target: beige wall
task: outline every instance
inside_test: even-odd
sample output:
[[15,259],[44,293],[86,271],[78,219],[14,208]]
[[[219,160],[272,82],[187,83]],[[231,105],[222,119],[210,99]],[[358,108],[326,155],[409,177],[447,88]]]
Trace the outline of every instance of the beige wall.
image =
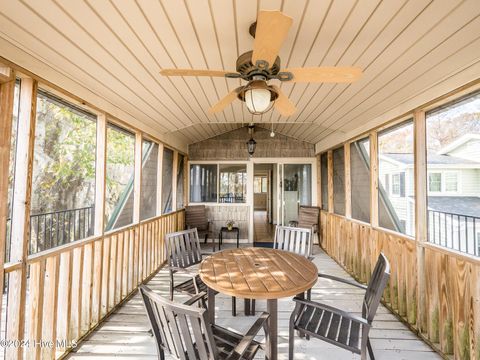
[[[248,229],[249,207],[245,205],[231,205],[209,204],[206,205],[207,213],[207,217],[211,222],[211,226],[213,233],[213,238],[217,239],[221,227],[226,225],[227,220],[232,220],[236,223],[233,225],[239,227],[240,233],[240,239],[248,239]],[[236,234],[224,234],[224,239],[229,238],[236,238]]]

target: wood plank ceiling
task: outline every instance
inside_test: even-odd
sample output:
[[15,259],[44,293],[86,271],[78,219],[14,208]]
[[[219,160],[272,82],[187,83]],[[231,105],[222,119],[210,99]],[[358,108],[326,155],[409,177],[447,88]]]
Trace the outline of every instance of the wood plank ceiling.
[[[253,121],[268,127],[273,122],[277,131],[314,144],[337,132],[349,132],[422,92],[480,60],[480,8],[478,0],[336,0],[129,0],[80,0],[72,1],[50,0],[7,0],[0,5],[0,36],[46,64],[105,97],[109,101],[157,131],[178,134],[188,143],[196,142]],[[364,71],[363,80],[353,84],[296,84],[282,83],[281,87],[297,106],[298,112],[287,119],[274,111],[253,118],[240,102],[236,101],[222,113],[210,116],[206,110],[239,84],[239,79],[207,78],[166,78],[159,75],[160,68],[235,69],[236,58],[245,51],[251,50],[253,41],[247,30],[259,9],[280,9],[295,20],[280,54],[283,67],[322,66],[360,66]],[[0,49],[0,55],[8,59],[9,55]]]

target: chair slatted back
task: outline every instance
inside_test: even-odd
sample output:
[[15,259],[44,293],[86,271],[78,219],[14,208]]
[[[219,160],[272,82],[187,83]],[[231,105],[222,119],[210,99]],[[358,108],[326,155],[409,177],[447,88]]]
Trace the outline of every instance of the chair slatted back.
[[390,265],[388,260],[383,253],[380,253],[376,264],[369,282],[367,288],[364,298],[363,302],[362,311],[362,316],[370,322],[372,321],[375,315],[379,305],[381,298],[390,276]]
[[177,358],[183,360],[193,360],[198,359],[213,360],[217,358],[218,353],[211,328],[208,324],[206,309],[198,307],[195,305],[185,305],[168,300],[150,290],[147,286],[141,285],[140,290],[144,303],[145,308],[155,337],[160,358],[163,358],[164,351]]
[[274,248],[282,250],[290,251],[308,258],[312,253],[312,232],[311,228],[304,228],[281,226],[276,226],[275,236],[274,241]]
[[187,230],[166,234],[165,239],[166,252],[170,267],[173,266],[184,268],[200,263],[202,259],[200,244],[197,229],[193,228]]
[[196,228],[201,231],[208,229],[208,221],[206,213],[206,209],[205,205],[193,205],[189,206],[186,206],[185,211],[185,223],[188,228]]
[[298,227],[305,228],[311,228],[316,225],[317,225],[318,228],[320,209],[319,207],[309,206],[300,206],[299,211],[298,223]]

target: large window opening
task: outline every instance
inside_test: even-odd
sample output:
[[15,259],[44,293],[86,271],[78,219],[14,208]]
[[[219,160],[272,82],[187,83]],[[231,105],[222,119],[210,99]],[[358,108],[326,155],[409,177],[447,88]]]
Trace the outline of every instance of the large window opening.
[[30,240],[29,253],[35,253],[87,237],[93,234],[94,218],[95,177],[96,129],[96,120],[95,116],[44,91],[39,89],[37,99],[35,141],[34,150],[31,205],[30,226]]
[[133,222],[134,202],[134,174],[135,152],[135,136],[131,133],[110,123],[107,128],[106,190],[105,199],[105,230],[107,231],[128,225]]
[[173,177],[173,168],[174,154],[173,150],[164,147],[162,165],[163,166],[162,171],[162,214],[168,213],[172,211],[173,189],[172,185]]
[[328,155],[327,153],[323,153],[320,158],[321,174],[321,206],[323,210],[327,211],[328,209],[328,195],[329,197],[328,188]]
[[369,223],[370,221],[370,150],[369,152],[370,142],[368,137],[354,142],[350,143],[350,166],[351,188],[351,196],[352,218]]
[[141,195],[140,216],[140,220],[144,220],[156,216],[157,202],[157,184],[158,162],[158,154],[159,146],[154,142],[143,140],[142,147],[142,162],[141,185]]
[[220,187],[219,202],[224,203],[246,203],[246,190],[247,184],[246,165],[242,164],[236,165],[224,164],[220,164]]
[[177,201],[176,208],[177,210],[181,209],[185,207],[184,200],[184,183],[185,179],[184,175],[185,169],[185,158],[182,154],[178,154],[177,164]]
[[333,184],[334,206],[334,213],[341,215],[345,215],[345,167],[344,150],[343,146],[334,150],[333,151]]
[[480,235],[478,231],[480,227],[480,93],[477,92],[426,113],[427,156],[428,216],[428,241],[439,245],[470,254],[480,256]]
[[379,226],[409,235],[414,237],[415,231],[415,202],[414,179],[414,156],[413,147],[414,137],[413,120],[408,120],[378,133],[379,162]]
[[217,202],[217,164],[196,164],[190,166],[190,202],[194,203],[203,202]]

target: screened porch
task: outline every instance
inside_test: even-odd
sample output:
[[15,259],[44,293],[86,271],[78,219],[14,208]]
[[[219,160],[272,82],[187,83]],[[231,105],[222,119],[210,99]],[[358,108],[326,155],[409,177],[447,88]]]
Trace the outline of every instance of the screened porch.
[[[283,0],[233,1],[218,0],[100,1],[8,0],[0,4],[0,281],[3,291],[0,306],[0,357],[5,359],[152,358],[185,359],[367,359],[372,351],[377,359],[480,359],[480,12],[479,0],[394,0],[351,1]],[[202,323],[181,323],[159,308],[180,310]],[[198,337],[181,349],[172,343],[185,340],[190,330]],[[227,342],[213,330],[231,336]]]

